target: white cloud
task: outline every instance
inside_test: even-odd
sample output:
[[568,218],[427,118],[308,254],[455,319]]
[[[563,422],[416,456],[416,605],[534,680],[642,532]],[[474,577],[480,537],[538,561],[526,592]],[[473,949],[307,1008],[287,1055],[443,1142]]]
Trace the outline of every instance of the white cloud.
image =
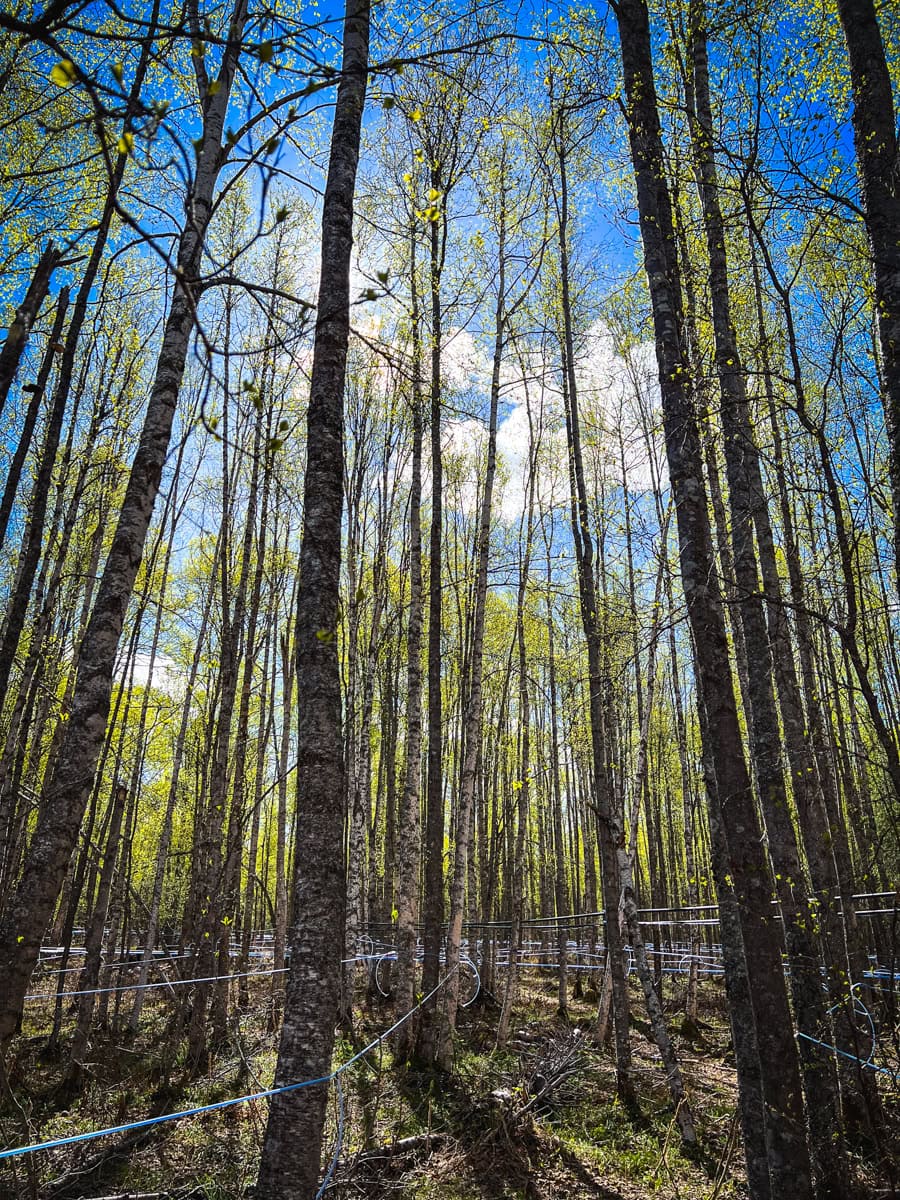
[[660,405],[657,364],[653,344],[645,342],[631,348],[624,356],[617,351],[612,334],[597,321],[586,337],[587,352],[579,364],[579,385],[583,395],[594,400],[608,438],[609,454],[615,480],[621,481],[620,434],[624,449],[625,473],[629,489],[636,491],[650,490],[654,484],[652,465],[648,451],[645,423],[649,425],[657,466],[663,465],[659,440],[659,411]]
[[[134,685],[142,687],[150,686],[171,696],[176,697],[184,692],[184,675],[176,661],[165,655],[157,653],[151,667],[151,654],[138,652],[135,656],[132,676]],[[125,682],[125,673],[124,664],[120,664],[116,673],[120,682]]]
[[451,331],[442,348],[441,357],[441,368],[444,381],[448,387],[458,391],[474,390],[486,396],[489,391],[492,366],[491,358],[484,346],[477,342],[468,330],[459,328]]
[[[598,320],[585,336],[576,369],[584,433],[599,441],[613,487],[621,482],[620,431],[623,445],[627,484],[632,491],[647,491],[654,485],[653,471],[644,430],[645,419],[650,423],[657,467],[665,470],[659,439],[659,403],[657,370],[653,345],[646,342],[632,348],[625,357],[619,353],[609,330]],[[519,519],[525,507],[530,438],[528,408],[530,403],[535,436],[540,436],[542,450],[537,483],[538,494],[545,503],[563,500],[568,494],[566,447],[557,364],[546,357],[521,365],[508,359],[504,365],[501,395],[502,412],[497,431],[498,456],[505,482],[499,494],[497,509],[502,520],[509,522]],[[446,379],[449,385],[487,397],[490,385],[490,358],[467,331],[454,331],[443,357]],[[468,455],[474,460],[483,450],[487,427],[471,416],[450,419],[445,425],[445,444],[449,452]],[[463,503],[475,507],[476,487],[463,489]]]

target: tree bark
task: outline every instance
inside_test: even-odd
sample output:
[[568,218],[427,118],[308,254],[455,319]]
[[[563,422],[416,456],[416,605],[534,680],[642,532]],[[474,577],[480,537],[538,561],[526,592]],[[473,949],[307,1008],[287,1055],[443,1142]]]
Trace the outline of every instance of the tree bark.
[[[340,678],[337,641],[344,469],[343,401],[350,322],[350,278],[354,196],[367,77],[370,16],[369,0],[348,0],[343,26],[343,63],[337,98],[322,218],[321,270],[307,429],[307,454],[297,622],[298,762],[294,913],[284,1022],[275,1077],[276,1087],[329,1075],[339,1005],[345,892],[343,841],[345,777],[342,749]],[[257,1200],[312,1200],[317,1190],[328,1088],[322,1084],[274,1096],[271,1104],[256,1189]]]
[[36,317],[49,291],[52,274],[61,259],[61,252],[50,242],[41,254],[23,299],[17,310],[0,352],[0,414],[1,416]]
[[559,236],[565,420],[572,487],[571,514],[577,566],[581,617],[588,654],[589,709],[593,763],[593,800],[601,862],[601,878],[608,963],[611,981],[616,1051],[617,1091],[620,1099],[631,1104],[635,1100],[631,1069],[629,998],[619,914],[621,886],[617,847],[625,840],[610,787],[609,761],[612,750],[608,725],[608,681],[601,638],[599,603],[594,575],[594,552],[582,454],[569,271],[568,224],[568,186],[564,128],[555,129],[560,188],[559,203]]
[[117,648],[161,479],[194,321],[194,299],[189,290],[200,268],[202,245],[212,208],[213,191],[223,160],[222,141],[227,105],[240,47],[246,13],[246,0],[236,0],[215,93],[205,103],[202,142],[197,157],[197,171],[190,199],[190,216],[180,240],[177,258],[179,279],[166,323],[155,377],[138,446],[94,608],[77,658],[77,682],[55,767],[45,783],[36,829],[22,875],[0,918],[0,971],[7,982],[0,1001],[0,1054],[4,1053],[16,1028],[29,979],[39,955],[40,942],[58,896],[88,798],[107,723]]
[[[396,1005],[398,1018],[411,1011],[415,1004],[416,950],[420,856],[420,812],[422,761],[422,666],[421,661],[423,609],[421,509],[423,432],[420,319],[416,270],[416,235],[414,225],[410,233],[411,327],[412,344],[411,385],[412,451],[409,508],[409,560],[410,594],[406,639],[407,646],[406,757],[404,781],[400,807],[399,891],[397,925],[397,972]],[[401,1062],[409,1057],[415,1043],[414,1023],[407,1021],[397,1033],[396,1053]]]
[[[495,314],[495,332],[490,391],[487,454],[476,536],[475,554],[474,608],[469,656],[469,675],[462,734],[463,760],[456,818],[456,840],[453,873],[451,881],[449,922],[446,956],[447,983],[444,998],[444,1011],[438,1057],[439,1066],[448,1071],[452,1064],[452,1034],[455,1028],[460,988],[459,967],[468,853],[477,779],[477,770],[482,732],[483,663],[491,519],[497,454],[497,429],[502,365],[506,336],[506,228],[505,195],[500,197],[498,248],[498,286]],[[527,537],[529,545],[525,557],[525,572],[530,556],[531,521],[529,512]],[[501,191],[506,187],[504,163],[499,166]],[[521,625],[521,605],[524,600],[523,585],[518,620]],[[524,658],[524,632],[521,651]]]
[[821,962],[813,932],[817,919],[809,898],[788,801],[775,696],[775,668],[761,593],[754,531],[769,513],[758,475],[758,455],[750,420],[744,370],[732,318],[724,224],[719,197],[718,173],[712,146],[713,129],[703,0],[692,0],[689,12],[690,71],[685,82],[698,189],[700,193],[710,270],[710,293],[731,519],[731,535],[737,594],[737,611],[747,645],[755,648],[748,658],[748,686],[751,714],[750,741],[780,901],[791,968],[791,986],[798,1026],[807,1036],[800,1044],[800,1058],[810,1126],[818,1195],[829,1200],[840,1200],[849,1190],[848,1166],[843,1143],[835,1063],[807,1041],[827,1027],[826,1007],[821,986]]
[[[427,655],[428,682],[426,784],[424,853],[423,947],[422,992],[429,993],[438,985],[444,909],[443,839],[444,835],[443,782],[443,718],[441,642],[442,630],[443,476],[441,437],[441,396],[442,312],[441,279],[443,256],[442,221],[430,221],[431,378],[430,389],[431,516],[429,536],[429,593]],[[439,1024],[436,996],[424,1006],[418,1037],[418,1053],[425,1062],[434,1063],[438,1048]],[[443,189],[438,163],[431,172],[432,189],[440,194]]]
[[22,470],[26,459],[53,363],[58,352],[69,301],[69,288],[63,287],[59,293],[54,321],[49,340],[35,384],[31,388],[31,394],[20,432],[18,444],[10,462],[0,504],[0,548],[4,542]]
[[894,516],[894,552],[898,583],[900,587],[900,187],[898,183],[898,141],[891,77],[879,26],[874,0],[838,0],[837,7],[848,49],[853,97],[852,122],[875,285],[875,308],[882,354],[885,419],[890,449],[889,470]]
[[771,905],[772,879],[765,859],[737,715],[720,594],[713,569],[712,545],[697,423],[687,384],[689,371],[677,250],[653,74],[648,11],[644,0],[621,0],[615,7],[620,35],[629,130],[645,262],[653,312],[669,473],[676,505],[683,584],[694,641],[695,664],[702,691],[716,785],[712,816],[724,822],[730,872],[738,904],[753,1005],[766,1110],[766,1135],[773,1194],[812,1197],[812,1182],[797,1050],[781,961],[781,941]]

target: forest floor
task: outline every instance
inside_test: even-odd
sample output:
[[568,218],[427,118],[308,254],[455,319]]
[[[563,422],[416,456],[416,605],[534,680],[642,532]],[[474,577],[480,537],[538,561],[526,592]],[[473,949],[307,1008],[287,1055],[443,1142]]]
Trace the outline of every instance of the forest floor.
[[[714,981],[701,985],[699,1035],[692,1041],[676,1036],[701,1148],[689,1155],[681,1146],[657,1053],[635,989],[632,1040],[638,1111],[630,1111],[615,1099],[614,1058],[589,1037],[597,997],[571,1001],[568,1025],[556,1016],[556,976],[531,974],[524,979],[507,1048],[495,1048],[497,1009],[488,1002],[462,1011],[453,1073],[446,1077],[395,1066],[384,1044],[343,1074],[344,1134],[327,1192],[329,1199],[390,1197],[394,1200],[559,1200],[582,1197],[600,1200],[733,1200],[746,1194],[736,1118],[736,1083],[721,984]],[[7,1101],[0,1111],[0,1145],[31,1144],[223,1100],[271,1087],[277,1049],[270,990],[255,979],[249,1005],[233,1023],[229,1043],[218,1051],[207,1075],[189,1080],[182,1060],[170,1052],[171,1007],[148,1004],[138,1039],[95,1035],[84,1084],[75,1096],[62,1087],[65,1059],[49,1060],[44,1051],[51,1006],[31,1010],[10,1058],[10,1078],[18,1108]],[[259,1099],[207,1114],[0,1162],[0,1197],[18,1200],[132,1200],[229,1200],[250,1195],[265,1126],[266,1102]],[[338,1042],[336,1059],[343,1062],[392,1023],[389,1003],[368,997],[359,1005],[354,1038]],[[667,986],[673,1028],[680,1027],[680,981]],[[325,1144],[333,1154],[337,1136],[336,1100],[330,1112]]]

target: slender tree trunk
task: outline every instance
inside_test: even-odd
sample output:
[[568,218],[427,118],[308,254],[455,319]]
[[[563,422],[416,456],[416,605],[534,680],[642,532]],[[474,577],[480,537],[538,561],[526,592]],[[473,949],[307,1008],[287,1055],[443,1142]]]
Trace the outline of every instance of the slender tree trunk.
[[[339,1009],[345,888],[342,839],[345,786],[341,731],[341,702],[337,639],[344,467],[343,404],[350,317],[350,275],[354,195],[367,78],[370,12],[368,0],[349,0],[344,19],[342,71],[337,96],[322,220],[321,272],[307,428],[307,461],[304,485],[304,529],[301,549],[297,633],[297,686],[301,702],[298,725],[298,804],[295,861],[296,883],[286,1008],[275,1078],[276,1086],[323,1077],[330,1073],[335,1025]],[[312,1200],[317,1191],[328,1085],[319,1085],[272,1097],[256,1189],[257,1200]]]
[[0,414],[1,416],[36,317],[49,291],[52,274],[61,259],[61,252],[50,242],[41,254],[23,299],[17,310],[0,352]]
[[712,566],[712,546],[697,424],[687,386],[688,364],[677,250],[653,74],[648,11],[644,0],[620,0],[615,9],[619,28],[630,139],[647,276],[651,293],[669,472],[677,513],[683,584],[694,641],[695,664],[702,691],[716,785],[712,816],[724,822],[730,871],[738,903],[753,1004],[766,1109],[766,1134],[773,1194],[810,1198],[812,1186],[797,1049],[781,961],[781,941],[771,907],[772,879],[765,857],[742,743],[732,683],[721,600]]
[[[248,724],[265,547],[265,517],[261,521],[255,569],[252,565],[259,498],[260,461],[265,453],[266,462],[262,498],[263,514],[268,497],[268,467],[270,452],[263,444],[262,414],[256,411],[251,452],[252,468],[239,561],[240,578],[227,622],[228,637],[222,663],[222,689],[210,781],[211,824],[214,831],[207,885],[208,907],[207,919],[201,937],[213,947],[218,939],[218,975],[228,975],[231,970],[231,942],[238,923],[240,903],[240,868],[245,816],[244,782],[246,771],[246,733]],[[226,1034],[229,983],[216,984],[210,1007],[212,1040],[220,1044]],[[229,789],[229,773],[231,797],[223,863],[219,866],[215,831],[220,831]],[[235,738],[230,731],[237,706]],[[203,1008],[194,997],[194,1016]],[[226,596],[226,579],[222,574],[223,602]],[[240,693],[237,685],[242,662],[243,670]],[[223,603],[223,613],[228,613],[228,603]],[[223,573],[229,566],[223,559]],[[200,974],[214,973],[201,968]]]
[[341,1024],[351,1033],[356,971],[355,955],[361,953],[365,919],[365,832],[368,816],[359,786],[360,778],[359,758],[361,745],[357,719],[359,693],[363,684],[360,657],[361,602],[359,593],[364,547],[363,541],[362,496],[366,473],[369,413],[363,404],[356,435],[353,460],[346,484],[347,508],[346,571],[348,586],[344,703],[346,715],[344,730],[346,791],[345,808],[347,855],[344,947],[346,960],[343,965],[341,1001]]
[[[658,989],[659,977],[654,981],[647,955],[645,939],[641,928],[634,887],[634,869],[637,857],[638,818],[641,800],[646,794],[649,737],[656,687],[657,655],[665,558],[661,553],[656,582],[646,670],[647,683],[632,790],[632,806],[627,830],[628,838],[627,850],[624,844],[618,851],[622,894],[620,904],[624,926],[634,957],[634,963],[644,994],[653,1037],[659,1050],[683,1141],[688,1145],[696,1145],[696,1134],[677,1055],[669,1034]],[[668,535],[669,510],[667,510],[660,531],[661,549],[665,547]],[[640,672],[640,662],[636,655],[636,670]]]
[[[397,973],[396,1004],[398,1018],[411,1011],[415,1004],[416,952],[420,856],[420,807],[422,764],[422,666],[421,661],[423,609],[421,512],[423,427],[421,368],[420,320],[416,271],[416,235],[414,225],[410,233],[411,328],[412,336],[412,387],[411,404],[412,426],[412,451],[409,508],[409,561],[410,595],[406,637],[407,654],[406,755],[404,782],[400,806],[399,892],[397,926]],[[397,1033],[396,1053],[401,1062],[409,1057],[415,1043],[415,1030],[408,1020]]]
[[720,804],[715,796],[716,782],[710,747],[712,741],[707,725],[708,717],[702,694],[697,697],[697,713],[701,730],[702,766],[707,793],[710,829],[710,853],[718,903],[719,927],[725,972],[724,978],[738,1079],[738,1106],[749,1192],[752,1200],[781,1200],[780,1195],[774,1191],[770,1179],[768,1142],[766,1124],[766,1103],[748,964],[744,949],[739,903],[729,875],[729,852]]
[[30,386],[30,397],[15,451],[10,462],[0,504],[0,548],[4,542],[17,490],[53,364],[58,353],[69,300],[69,289],[64,287],[60,290],[52,329],[35,384]]
[[[441,400],[442,308],[441,285],[442,251],[440,222],[430,223],[431,371],[430,395],[431,519],[429,538],[429,595],[427,661],[428,672],[426,790],[424,854],[423,948],[422,992],[429,993],[438,985],[444,908],[443,840],[444,836],[443,770],[442,631],[443,477],[441,442]],[[425,1062],[434,1062],[438,1050],[439,1024],[436,996],[423,1008],[417,1051]],[[438,194],[442,191],[439,169],[432,170],[432,187]]]
[[[462,740],[464,751],[459,798],[456,814],[456,843],[450,897],[450,909],[446,956],[447,984],[444,996],[444,1020],[438,1054],[439,1066],[448,1071],[452,1064],[452,1036],[455,1026],[460,991],[459,966],[469,842],[473,813],[482,730],[483,664],[489,549],[497,449],[497,429],[502,365],[506,334],[506,223],[505,198],[501,198],[498,250],[498,288],[495,315],[495,337],[491,379],[486,467],[477,526],[475,553],[474,607],[469,664],[468,691],[463,721]],[[505,187],[504,165],[500,166],[501,188]],[[528,541],[531,535],[529,518]],[[530,556],[526,551],[526,565]]]
[[[525,650],[524,625],[525,592],[530,560],[532,516],[531,505],[522,522],[527,531],[520,564],[514,645],[518,652],[519,696],[519,718],[517,778],[513,782],[515,801],[510,806],[510,825],[513,809],[516,813],[514,846],[510,887],[510,906],[509,955],[502,1006],[497,1026],[496,1044],[502,1048],[507,1043],[518,986],[519,958],[522,947],[525,907],[525,851],[529,812],[530,784],[530,730],[531,718],[530,691]],[[533,504],[533,485],[530,497]]]
[[[293,699],[295,672],[295,654],[289,637],[283,635],[281,645],[282,671],[282,722],[279,741],[278,760],[276,849],[276,886],[274,950],[274,968],[279,969],[284,967],[288,928],[287,845],[287,792],[289,765],[291,714],[293,710]],[[296,610],[296,589],[289,608],[289,623],[294,625]],[[278,993],[283,993],[283,976],[278,976]]]
[[562,793],[560,776],[559,747],[558,707],[553,607],[551,593],[552,580],[549,547],[548,543],[547,569],[548,686],[550,697],[550,746],[552,782],[554,841],[555,851],[555,898],[558,974],[558,1015],[564,1020],[568,1020],[567,960],[569,925],[563,918],[569,911],[569,893],[565,871],[566,856],[563,833]]
[[[211,582],[206,596],[182,706],[181,718],[174,745],[166,806],[157,851],[147,930],[133,1006],[128,1027],[133,1034],[137,1031],[146,994],[144,988],[148,980],[153,951],[157,938],[166,866],[172,838],[174,814],[179,792],[179,785],[191,718],[193,714],[194,693],[203,654],[206,650],[206,636],[214,590]],[[215,575],[215,555],[213,564],[212,579]]]
[[[255,763],[250,835],[247,851],[247,864],[241,913],[241,937],[237,973],[244,974],[248,970],[254,929],[255,897],[261,884],[258,869],[263,783],[266,755],[266,742],[269,720],[269,705],[274,693],[274,680],[271,694],[269,688],[269,666],[272,640],[266,634],[260,689],[258,724],[255,749]],[[248,978],[238,980],[239,1007],[244,1011],[249,1007]],[[244,743],[248,740],[248,723],[242,716],[239,720],[238,740],[240,745],[242,727]],[[260,564],[264,560],[260,554]]]
[[885,419],[890,449],[889,469],[894,513],[894,549],[898,583],[900,587],[900,189],[898,185],[898,141],[892,84],[874,0],[838,0],[837,7],[848,49],[853,97],[852,123],[875,283],[875,308],[882,351]]
[[[96,987],[100,972],[102,941],[109,910],[109,903],[116,863],[118,859],[121,827],[127,793],[125,786],[118,784],[114,788],[111,819],[93,912],[85,938],[85,961],[79,976],[78,990],[90,990]],[[78,997],[78,1016],[70,1052],[71,1063],[67,1076],[68,1087],[73,1087],[81,1076],[96,996],[92,993]]]
[[766,501],[752,468],[759,462],[750,421],[741,355],[732,321],[724,224],[720,207],[717,169],[712,148],[713,129],[704,16],[701,0],[693,0],[689,13],[691,74],[686,79],[687,105],[710,264],[710,286],[717,371],[722,400],[721,415],[731,514],[731,536],[738,597],[737,609],[747,645],[755,647],[748,659],[748,687],[752,716],[750,738],[780,899],[791,966],[791,985],[799,1029],[808,1036],[800,1044],[800,1056],[810,1124],[818,1195],[829,1200],[845,1197],[849,1187],[848,1165],[843,1145],[835,1063],[809,1042],[827,1026],[818,952],[812,932],[817,920],[808,896],[788,802],[774,689],[775,670],[759,583],[754,527]]
[[606,711],[608,683],[601,638],[599,603],[593,570],[594,552],[582,454],[571,303],[569,290],[568,233],[568,187],[563,128],[556,129],[560,189],[559,214],[560,277],[562,292],[564,398],[572,493],[572,522],[578,573],[581,614],[588,654],[590,723],[593,760],[593,792],[600,854],[606,940],[611,981],[616,1047],[617,1092],[622,1101],[635,1102],[632,1079],[629,1019],[629,998],[619,918],[621,886],[617,848],[623,837],[610,788],[609,758],[612,752]]
[[46,925],[50,920],[87,803],[107,721],[117,647],[161,479],[194,321],[194,300],[189,289],[200,268],[202,244],[212,207],[213,191],[223,159],[221,144],[229,95],[239,52],[246,11],[246,0],[236,0],[215,93],[205,103],[203,131],[191,201],[191,219],[184,228],[177,256],[179,279],[166,323],[156,372],[141,435],[94,608],[78,655],[77,682],[55,767],[45,784],[35,834],[18,886],[9,899],[0,918],[0,971],[7,982],[0,1000],[0,1054],[4,1052],[15,1029]]

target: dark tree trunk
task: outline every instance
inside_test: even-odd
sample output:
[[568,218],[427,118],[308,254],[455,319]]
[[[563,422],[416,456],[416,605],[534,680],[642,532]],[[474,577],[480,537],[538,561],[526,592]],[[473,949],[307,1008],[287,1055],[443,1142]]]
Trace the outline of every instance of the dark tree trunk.
[[559,201],[559,236],[565,418],[572,488],[571,515],[577,566],[581,617],[588,654],[590,723],[593,764],[593,794],[601,862],[601,881],[616,1044],[617,1092],[621,1100],[631,1103],[635,1100],[631,1071],[629,999],[619,909],[621,886],[618,850],[624,843],[624,834],[612,792],[609,765],[613,750],[607,709],[609,684],[602,643],[599,604],[593,566],[594,552],[582,454],[569,271],[568,224],[568,187],[565,145],[565,127],[556,130],[560,190]]
[[17,490],[55,357],[58,351],[69,301],[69,288],[62,288],[59,294],[53,326],[35,384],[31,386],[31,393],[16,448],[11,459],[0,505],[0,548],[3,545]]
[[[441,444],[441,366],[442,314],[441,285],[442,248],[439,222],[433,220],[430,224],[431,365],[430,405],[431,481],[431,522],[429,536],[429,598],[427,652],[428,687],[424,865],[423,934],[424,951],[422,991],[429,994],[438,984],[444,902],[443,844],[444,830],[442,753],[443,747],[442,659],[441,654],[442,614],[443,480]],[[437,998],[433,998],[423,1009],[417,1051],[426,1062],[434,1062],[438,1047]],[[439,170],[432,171],[432,186],[438,193],[442,190]]]
[[710,832],[710,856],[717,885],[719,928],[725,968],[725,985],[739,1085],[738,1106],[749,1192],[753,1200],[780,1200],[771,1190],[766,1133],[766,1111],[750,982],[744,950],[738,901],[729,879],[729,853],[716,792],[716,781],[709,750],[711,740],[707,726],[707,712],[700,694],[697,705],[703,749],[702,765],[708,801]]
[[60,259],[60,251],[50,242],[39,259],[23,300],[16,313],[0,352],[0,414],[1,416],[36,317],[48,293],[52,274]]
[[[409,560],[410,596],[406,638],[407,645],[406,758],[399,822],[399,884],[397,928],[397,1017],[401,1017],[415,1006],[415,957],[419,891],[422,722],[422,672],[421,661],[423,609],[421,513],[423,430],[421,371],[420,319],[416,273],[416,234],[413,226],[410,235],[411,322],[412,342],[412,379],[411,383],[412,451],[409,509]],[[415,1044],[413,1023],[408,1021],[398,1030],[396,1052],[401,1062],[409,1057]]]
[[[345,892],[343,840],[344,768],[341,731],[341,701],[337,638],[344,466],[343,401],[350,319],[350,262],[353,239],[353,205],[367,77],[370,9],[368,0],[350,0],[344,18],[342,75],[338,90],[323,211],[321,269],[309,410],[297,630],[297,684],[299,696],[295,894],[284,1024],[274,1085],[278,1086],[329,1075],[339,1006]],[[320,1085],[278,1095],[272,1099],[257,1183],[258,1200],[312,1200],[317,1191],[328,1087]]]
[[[468,688],[462,730],[463,759],[456,817],[456,843],[450,893],[450,906],[446,956],[447,983],[444,1000],[446,1007],[438,1054],[440,1066],[448,1071],[452,1065],[452,1034],[455,1029],[460,987],[459,969],[466,879],[482,732],[484,640],[486,615],[491,519],[497,454],[497,429],[503,356],[507,335],[506,292],[506,163],[504,157],[499,168],[498,288],[495,315],[495,331],[490,394],[487,457],[475,542],[474,606],[469,657]],[[518,615],[522,659],[525,653],[521,611],[524,600],[524,586],[522,582]],[[530,558],[531,512],[529,507],[526,538],[525,573]]]
[[649,19],[645,0],[622,0],[615,8],[620,32],[628,121],[646,269],[653,311],[669,473],[676,506],[683,585],[694,642],[695,664],[706,710],[706,726],[716,783],[712,816],[724,824],[730,874],[738,904],[756,1026],[766,1115],[766,1135],[773,1194],[807,1198],[813,1193],[797,1050],[781,960],[781,940],[772,908],[772,878],[765,857],[737,715],[721,599],[713,566],[712,544],[697,421],[687,384],[689,372],[678,258],[652,66]]
[[873,0],[838,0],[837,7],[848,48],[853,96],[852,121],[875,284],[875,309],[883,358],[882,368],[886,425],[890,450],[890,477],[894,514],[894,547],[898,581],[900,587],[900,185],[898,181],[898,141],[891,79]]
[[109,904],[116,864],[118,859],[121,828],[128,789],[116,783],[111,804],[112,812],[94,909],[85,937],[85,962],[78,978],[78,990],[89,993],[78,997],[78,1013],[76,1027],[70,1050],[70,1063],[66,1079],[67,1084],[72,1090],[76,1087],[83,1070],[95,1000],[93,991],[97,986],[101,965],[102,939],[109,911]]
[[[763,601],[759,589],[755,526],[767,526],[768,510],[758,474],[758,454],[751,425],[743,365],[732,318],[724,224],[719,197],[718,173],[712,149],[713,129],[704,15],[700,0],[693,0],[690,10],[690,72],[685,78],[698,188],[701,197],[710,271],[710,294],[731,515],[731,536],[737,592],[737,609],[746,644],[755,648],[747,663],[750,710],[750,742],[780,899],[791,968],[791,986],[798,1025],[808,1036],[799,1046],[819,1196],[835,1200],[846,1195],[850,1185],[842,1137],[837,1079],[834,1063],[807,1040],[827,1027],[826,1005],[821,985],[820,958],[813,931],[818,920],[809,899],[789,807],[774,686],[775,668]],[[770,583],[777,583],[777,571],[768,570],[763,577]]]
[[55,766],[46,781],[32,844],[21,877],[0,918],[0,971],[6,982],[0,1001],[0,1054],[15,1031],[29,979],[38,957],[41,939],[52,914],[78,834],[105,735],[117,649],[161,479],[194,321],[194,297],[188,291],[199,270],[203,240],[212,208],[213,191],[223,161],[222,140],[229,94],[240,50],[247,0],[236,0],[215,95],[205,98],[202,144],[198,152],[196,177],[190,199],[191,216],[182,235],[177,256],[179,284],[172,300],[141,435],[94,608],[79,651],[76,686]]

